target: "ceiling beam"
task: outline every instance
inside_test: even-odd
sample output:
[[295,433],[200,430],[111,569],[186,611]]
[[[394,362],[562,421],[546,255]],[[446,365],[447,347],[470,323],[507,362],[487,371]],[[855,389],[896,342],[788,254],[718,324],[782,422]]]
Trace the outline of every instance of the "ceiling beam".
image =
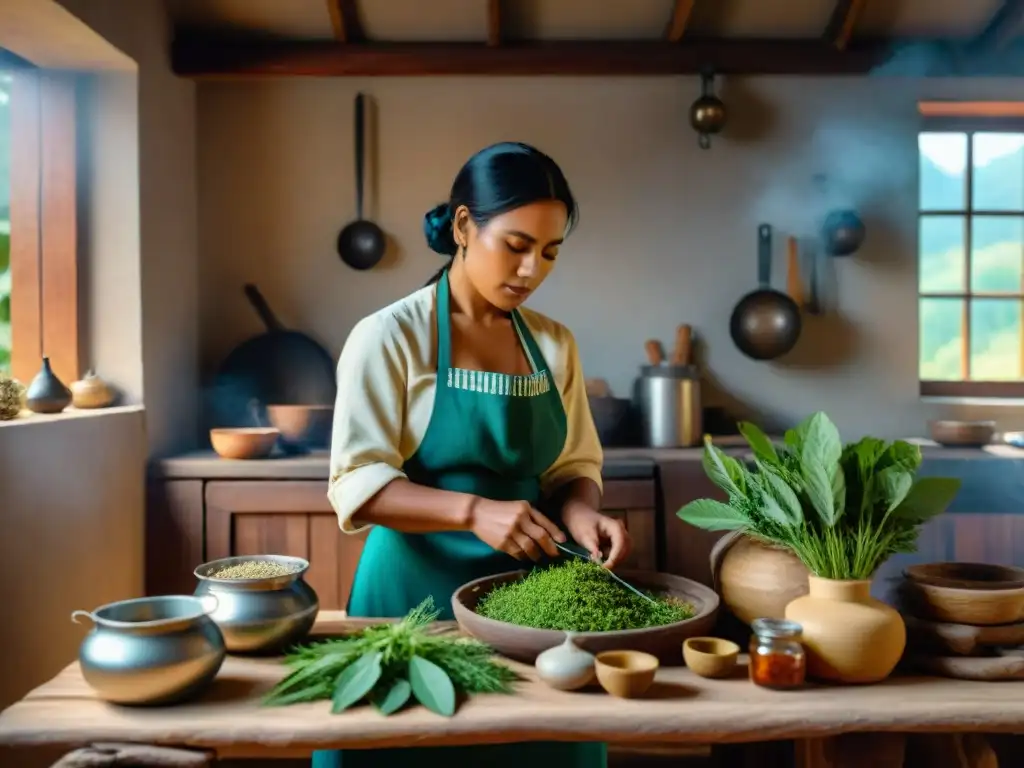
[[973,48],[978,51],[984,51],[1001,50],[1022,31],[1022,22],[1024,22],[1024,0],[1005,0],[993,15],[989,22],[973,41]]
[[489,0],[487,21],[488,19],[488,45],[494,47],[500,45],[502,36],[501,23],[501,0]]
[[874,74],[912,77],[991,76],[1024,72],[1024,46],[1009,45],[997,56],[973,57],[964,44],[954,41],[929,41],[855,40],[842,52],[817,40],[697,40],[675,43],[652,41],[568,41],[516,42],[494,47],[483,43],[390,43],[344,44],[321,41],[250,40],[178,31],[172,46],[172,68],[176,74],[190,78],[246,78],[296,76],[340,77],[351,76],[441,76],[464,75],[499,76],[561,75],[628,76],[698,74],[709,65],[723,75],[855,75]]
[[365,37],[355,0],[326,0],[336,40],[341,43],[359,43],[364,41]]
[[675,0],[672,15],[667,26],[666,34],[666,38],[669,42],[676,43],[680,41],[685,33],[688,24],[695,4],[695,0]]
[[849,43],[858,21],[866,5],[866,0],[837,0],[824,34],[824,40],[838,50],[844,50]]

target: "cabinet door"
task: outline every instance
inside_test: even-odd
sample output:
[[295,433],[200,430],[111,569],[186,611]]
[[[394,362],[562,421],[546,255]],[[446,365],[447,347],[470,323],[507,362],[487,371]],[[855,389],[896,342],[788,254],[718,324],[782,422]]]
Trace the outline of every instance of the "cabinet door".
[[324,482],[300,481],[225,481],[208,483],[206,489],[206,560],[239,555],[280,554],[302,557],[311,563],[305,579],[316,590],[323,610],[345,610],[366,533],[351,535],[342,533],[335,514],[326,497]]
[[604,514],[617,518],[623,521],[633,540],[633,549],[622,567],[640,570],[658,570],[657,555],[655,485],[654,480],[616,480],[606,482],[602,510]]

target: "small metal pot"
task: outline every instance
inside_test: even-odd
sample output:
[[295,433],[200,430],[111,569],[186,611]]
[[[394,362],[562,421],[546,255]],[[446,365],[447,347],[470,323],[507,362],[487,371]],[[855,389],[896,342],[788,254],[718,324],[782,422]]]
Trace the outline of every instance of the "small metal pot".
[[89,618],[95,625],[80,644],[79,659],[84,679],[105,701],[128,705],[150,705],[178,703],[199,694],[216,676],[224,660],[226,651],[223,635],[207,615],[215,602],[213,598],[202,599],[191,596],[157,596],[132,599],[107,604],[93,611],[76,610],[70,615],[74,623],[81,617]]
[[[215,595],[218,603],[210,617],[222,631],[228,653],[277,653],[304,638],[313,626],[319,610],[318,595],[302,578],[310,563],[302,558],[278,555],[224,557],[204,564],[193,571],[199,582],[194,594],[198,596]],[[265,561],[290,566],[293,570],[288,574],[269,578],[241,579],[216,578],[211,575],[228,566],[254,560]]]

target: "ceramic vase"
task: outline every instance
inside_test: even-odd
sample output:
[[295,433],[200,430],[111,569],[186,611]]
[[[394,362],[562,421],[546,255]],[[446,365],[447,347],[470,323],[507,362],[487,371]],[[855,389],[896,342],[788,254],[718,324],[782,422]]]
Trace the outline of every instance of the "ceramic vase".
[[825,579],[811,576],[809,580],[809,593],[790,602],[785,609],[785,618],[799,623],[803,627],[802,640],[806,651],[808,676],[819,680],[843,683],[875,683],[888,677],[902,656],[906,643],[906,627],[900,614],[890,606],[870,597],[871,580],[846,581]]
[[793,600],[808,593],[808,571],[799,559],[788,550],[769,546],[738,531],[727,534],[720,539],[712,550],[710,559],[715,588],[724,603],[736,618],[748,625],[757,618],[784,619],[786,606]]
[[70,390],[54,373],[48,357],[42,357],[42,368],[32,381],[26,392],[26,407],[35,413],[44,414],[60,413],[71,403],[72,397]]

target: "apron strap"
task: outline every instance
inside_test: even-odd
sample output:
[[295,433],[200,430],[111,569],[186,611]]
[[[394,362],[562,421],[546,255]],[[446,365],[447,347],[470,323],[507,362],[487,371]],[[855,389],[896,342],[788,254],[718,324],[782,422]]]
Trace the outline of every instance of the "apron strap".
[[438,349],[437,350],[437,364],[438,390],[442,388],[442,382],[445,381],[451,367],[451,342],[449,273],[446,268],[438,281],[436,291],[436,324]]

